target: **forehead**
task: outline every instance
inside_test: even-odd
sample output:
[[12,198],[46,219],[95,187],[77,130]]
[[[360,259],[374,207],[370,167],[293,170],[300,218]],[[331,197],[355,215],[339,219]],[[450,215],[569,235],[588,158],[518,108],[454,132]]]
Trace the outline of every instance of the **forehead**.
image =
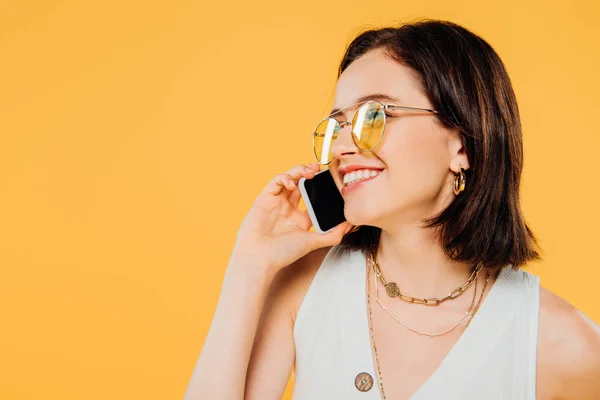
[[342,109],[356,103],[362,97],[377,93],[385,94],[400,100],[403,105],[422,104],[426,96],[421,87],[420,81],[413,70],[386,56],[382,50],[378,49],[368,52],[350,64],[340,77],[336,86],[334,105],[334,109]]

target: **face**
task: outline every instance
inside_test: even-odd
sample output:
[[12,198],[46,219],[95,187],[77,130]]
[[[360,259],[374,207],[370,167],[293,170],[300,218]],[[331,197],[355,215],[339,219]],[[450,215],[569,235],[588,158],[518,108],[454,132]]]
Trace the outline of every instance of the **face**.
[[[353,141],[350,126],[345,126],[331,147],[335,160],[328,166],[345,200],[345,214],[348,221],[356,225],[369,225],[387,229],[387,224],[394,225],[430,217],[445,207],[452,199],[454,174],[459,168],[468,169],[468,161],[461,140],[460,133],[443,127],[432,113],[424,111],[387,110],[386,123],[382,139],[372,151],[362,151]],[[342,109],[356,104],[361,97],[378,93],[385,94],[399,100],[375,99],[384,104],[388,104],[429,109],[433,108],[412,70],[387,57],[382,50],[372,50],[353,62],[343,73],[337,83],[334,104],[334,109]],[[333,115],[339,122],[351,121],[358,106]],[[362,173],[364,179],[344,184],[344,178],[360,178],[360,172],[350,176],[348,170],[369,170],[368,174]]]

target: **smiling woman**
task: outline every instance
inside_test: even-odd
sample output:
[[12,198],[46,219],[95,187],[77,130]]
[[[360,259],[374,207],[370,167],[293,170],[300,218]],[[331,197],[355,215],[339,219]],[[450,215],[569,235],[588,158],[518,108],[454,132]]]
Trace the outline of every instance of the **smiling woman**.
[[320,165],[298,166],[274,177],[257,199],[240,227],[214,319],[187,391],[186,399],[280,399],[293,367],[295,374],[294,399],[521,399],[600,398],[600,334],[593,323],[565,301],[540,286],[540,278],[522,269],[527,263],[540,258],[534,233],[525,221],[518,199],[524,154],[519,112],[509,76],[500,58],[486,41],[463,27],[447,21],[426,20],[364,32],[350,44],[340,64],[334,111],[317,124],[314,134],[314,152],[320,164],[327,164],[338,189],[344,197],[346,221],[324,235],[310,231],[310,217],[297,207],[300,199],[297,181],[303,177],[311,180]]

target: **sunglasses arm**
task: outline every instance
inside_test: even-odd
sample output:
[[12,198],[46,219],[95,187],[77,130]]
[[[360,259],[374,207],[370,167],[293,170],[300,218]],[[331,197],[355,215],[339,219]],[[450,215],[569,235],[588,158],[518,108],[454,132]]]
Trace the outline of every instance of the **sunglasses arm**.
[[425,111],[438,114],[438,111],[430,109],[420,108],[404,106],[391,105],[387,104],[389,105],[383,105],[383,108],[386,109],[401,109],[417,111]]

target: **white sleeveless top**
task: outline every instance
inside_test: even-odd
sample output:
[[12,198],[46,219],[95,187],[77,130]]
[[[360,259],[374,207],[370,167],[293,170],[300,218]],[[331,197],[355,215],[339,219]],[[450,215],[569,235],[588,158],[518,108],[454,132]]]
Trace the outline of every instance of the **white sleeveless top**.
[[[381,399],[372,357],[366,300],[366,258],[360,250],[341,254],[342,245],[336,245],[329,251],[313,279],[298,312],[294,328],[296,355],[293,400],[372,400]],[[478,312],[438,368],[409,400],[453,399],[470,400],[520,399],[527,400],[535,399],[536,379],[536,362],[539,308],[539,277],[522,270],[513,270],[509,265],[502,270],[480,307]],[[370,390],[362,392],[355,387],[355,378],[362,372],[368,372],[375,382]]]

